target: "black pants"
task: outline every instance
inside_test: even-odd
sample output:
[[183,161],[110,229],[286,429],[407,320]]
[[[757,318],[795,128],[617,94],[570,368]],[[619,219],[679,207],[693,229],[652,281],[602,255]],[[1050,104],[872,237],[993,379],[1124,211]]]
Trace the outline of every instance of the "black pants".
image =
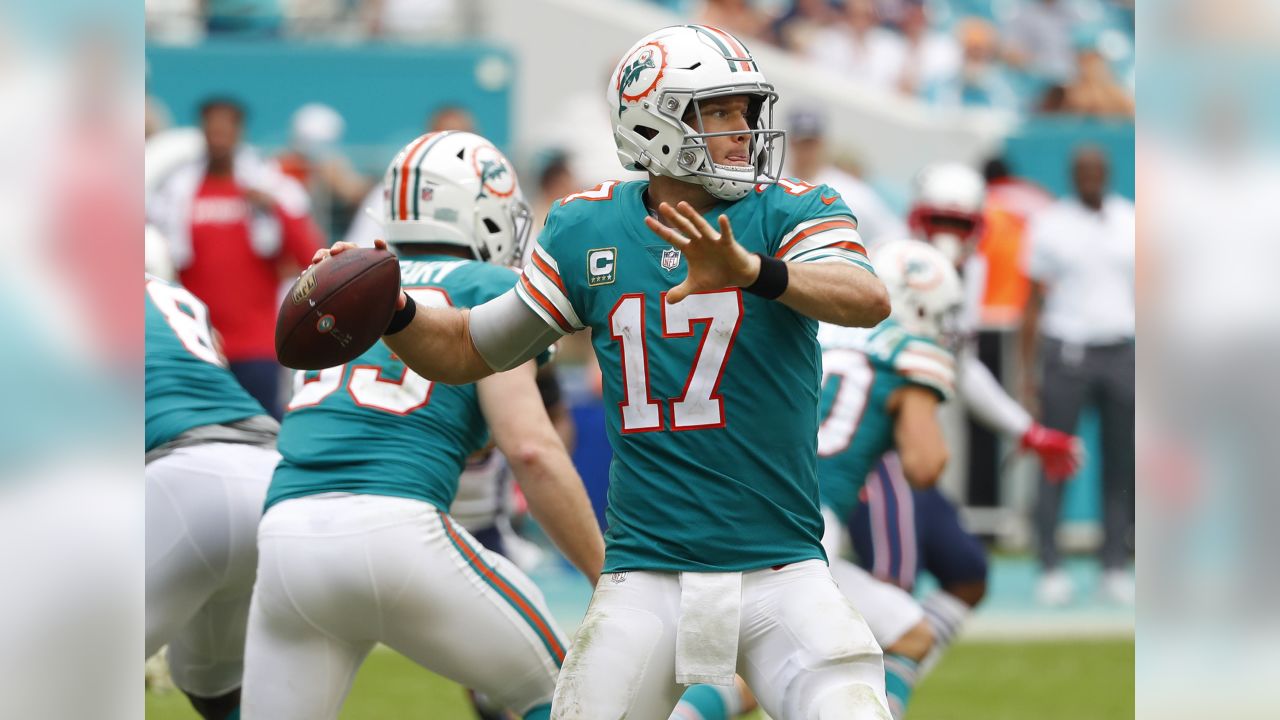
[[[1125,568],[1131,551],[1135,512],[1134,495],[1135,471],[1134,467],[1135,349],[1133,342],[1105,345],[1075,345],[1044,337],[1042,346],[1043,372],[1040,396],[1042,424],[1067,433],[1075,433],[1082,409],[1088,404],[1097,408],[1101,427],[1101,470],[1104,537],[1099,556],[1105,569]],[[1055,567],[1061,562],[1056,537],[1064,485],[1049,482],[1042,474],[1036,514],[1040,561],[1046,570]]]
[[278,420],[282,417],[281,387],[282,367],[273,359],[264,359],[260,360],[241,360],[229,362],[229,368],[239,382],[264,408],[271,416]]

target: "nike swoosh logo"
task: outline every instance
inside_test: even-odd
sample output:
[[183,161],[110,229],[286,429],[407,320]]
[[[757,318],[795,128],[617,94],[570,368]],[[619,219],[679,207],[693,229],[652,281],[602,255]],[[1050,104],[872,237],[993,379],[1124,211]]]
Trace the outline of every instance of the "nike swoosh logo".
[[830,205],[836,201],[840,197],[837,195],[829,197],[820,195],[820,200],[826,205]]

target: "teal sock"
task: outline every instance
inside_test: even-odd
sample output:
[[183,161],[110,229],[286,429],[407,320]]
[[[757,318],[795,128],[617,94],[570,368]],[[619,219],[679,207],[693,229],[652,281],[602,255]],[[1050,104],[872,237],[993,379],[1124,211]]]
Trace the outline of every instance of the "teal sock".
[[895,720],[901,720],[904,716],[911,695],[918,678],[918,663],[904,656],[892,653],[885,653],[884,658],[886,692],[889,702],[891,714]]
[[741,699],[735,685],[726,686],[706,685],[693,685],[687,689],[672,715],[670,720],[730,720],[740,712]]
[[524,713],[523,720],[549,720],[551,712],[551,706],[549,703],[543,705],[535,706]]
[[228,714],[225,720],[240,720],[241,715],[239,707],[236,707],[232,712]]

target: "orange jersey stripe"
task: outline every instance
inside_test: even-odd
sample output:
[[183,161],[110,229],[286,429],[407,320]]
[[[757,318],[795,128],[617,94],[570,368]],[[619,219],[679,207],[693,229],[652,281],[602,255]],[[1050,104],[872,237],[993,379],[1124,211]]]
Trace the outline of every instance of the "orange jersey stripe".
[[561,291],[567,295],[567,290],[561,278],[555,270],[535,252],[532,255],[532,259],[537,268],[550,279]]
[[564,661],[565,650],[539,613],[527,604],[521,596],[501,577],[480,560],[470,546],[458,536],[452,526],[452,522],[446,519],[444,526],[454,543],[460,548],[468,562],[479,572],[497,587],[511,604],[517,607],[531,619],[537,631],[548,641],[559,661]]
[[850,241],[841,241],[825,247],[849,250],[861,254],[865,256],[867,254],[865,249],[861,244]]
[[777,251],[775,257],[780,258],[784,256],[791,248],[806,238],[816,234],[830,230],[844,228],[856,230],[856,225],[848,219],[835,219],[812,226],[800,232],[789,242]]
[[553,317],[564,332],[569,333],[573,332],[572,326],[548,298],[535,288],[525,275],[521,275],[520,282],[530,296],[545,310]]
[[410,163],[414,155],[423,144],[438,133],[428,133],[417,140],[410,148],[405,157],[400,173],[399,211],[398,214],[400,220],[407,220],[407,215],[406,204],[407,198],[408,174],[410,167]]

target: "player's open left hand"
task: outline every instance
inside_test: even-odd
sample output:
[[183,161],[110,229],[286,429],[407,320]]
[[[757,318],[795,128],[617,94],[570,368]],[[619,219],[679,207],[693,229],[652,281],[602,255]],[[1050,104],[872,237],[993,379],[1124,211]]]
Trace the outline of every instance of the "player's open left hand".
[[[312,265],[318,264],[331,255],[337,255],[347,250],[359,248],[358,244],[342,241],[333,244],[330,248],[321,248],[316,251],[311,261]],[[406,305],[406,296],[402,289],[397,299],[396,308],[398,310],[403,309]],[[374,249],[389,250],[387,243],[381,239],[374,240]]]
[[700,292],[750,285],[759,274],[759,259],[735,241],[729,219],[723,214],[718,217],[719,230],[715,228],[687,202],[680,202],[674,207],[665,202],[660,204],[658,210],[668,224],[664,224],[650,216],[645,218],[646,227],[681,252],[688,264],[688,274],[685,280],[667,293],[666,298],[669,303],[678,303],[688,295]]

